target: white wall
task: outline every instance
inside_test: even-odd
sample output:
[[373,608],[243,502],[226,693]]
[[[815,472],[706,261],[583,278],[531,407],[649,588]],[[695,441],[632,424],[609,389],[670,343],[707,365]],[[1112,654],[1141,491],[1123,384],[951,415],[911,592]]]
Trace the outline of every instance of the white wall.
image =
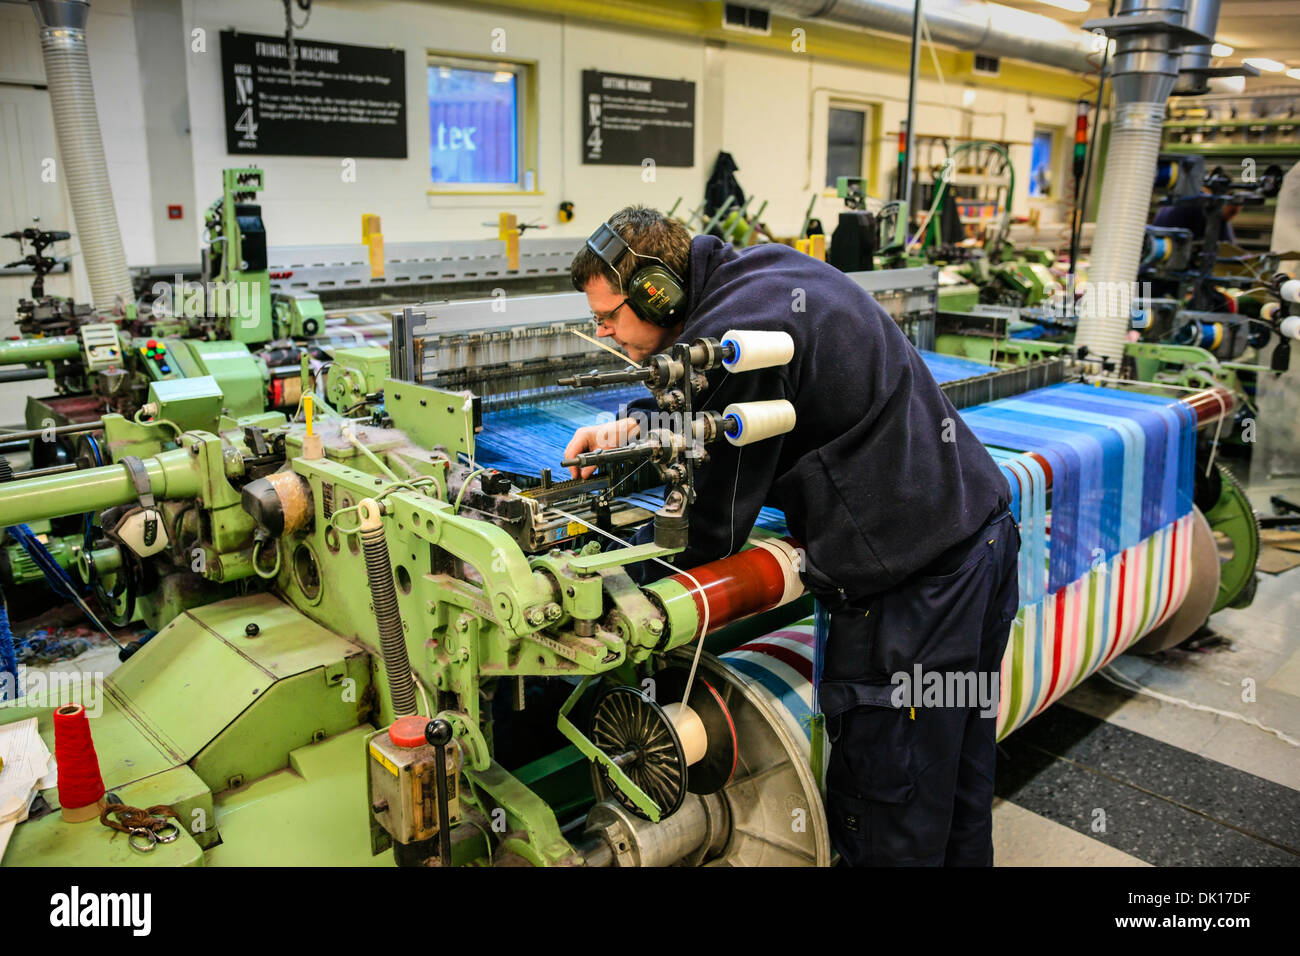
[[[738,46],[596,26],[548,15],[406,0],[316,0],[304,38],[401,48],[406,52],[408,159],[356,159],[356,182],[344,182],[339,159],[277,156],[239,157],[226,154],[219,33],[228,28],[280,36],[284,27],[281,5],[265,0],[176,0],[180,21],[158,30],[132,20],[157,10],[158,0],[94,0],[89,26],[92,67],[113,188],[130,264],[197,260],[203,209],[218,196],[222,168],[250,162],[265,168],[268,188],[260,197],[273,246],[358,242],[362,213],[378,213],[390,242],[492,237],[487,222],[503,209],[547,223],[549,236],[585,235],[612,210],[634,201],[667,208],[681,196],[683,212],[697,206],[719,147],[737,158],[741,187],[769,204],[764,219],[778,235],[797,231],[810,198],[817,194],[816,214],[830,225],[842,204],[823,195],[826,109],[831,98],[863,101],[879,112],[882,136],[873,145],[888,189],[897,131],[906,111],[907,80],[903,73],[847,66],[806,55],[780,55]],[[492,56],[493,29],[505,30],[505,58],[535,62],[539,113],[537,195],[429,196],[426,51]],[[640,167],[585,166],[581,162],[580,72],[592,68],[691,80],[697,84],[695,166],[685,169],[658,168],[649,183]],[[1064,153],[1073,119],[1073,101],[980,89],[972,106],[963,109],[961,84],[921,80],[918,131],[1015,139],[1013,157],[1021,174],[1014,209],[1026,213],[1029,146],[1035,121],[1062,127]],[[576,220],[566,227],[556,223],[555,211],[562,200],[576,203]],[[179,225],[165,221],[165,204],[182,202],[186,217]],[[169,80],[185,94],[154,102]],[[205,31],[205,50],[191,49],[194,30]],[[30,18],[30,10],[15,6],[7,12]],[[145,104],[142,87],[155,97]]]
[[[642,183],[641,168],[581,166],[580,70],[647,72],[629,63],[630,35],[521,14],[382,0],[359,0],[347,4],[316,2],[304,37],[375,46],[400,45],[406,52],[408,159],[357,159],[355,182],[342,182],[340,159],[263,156],[240,159],[226,155],[218,33],[227,28],[274,35],[284,31],[280,9],[261,0],[226,0],[220,4],[185,0],[185,28],[207,30],[207,54],[191,54],[187,62],[197,192],[205,205],[218,194],[221,168],[248,160],[266,169],[267,189],[260,197],[271,243],[275,245],[357,242],[363,212],[381,215],[386,242],[495,237],[495,230],[482,225],[503,210],[517,213],[523,222],[539,218],[558,235],[588,231],[625,200],[668,206],[680,195],[698,195],[704,188],[699,166],[686,170],[659,169],[654,183]],[[501,58],[536,62],[539,118],[537,186],[542,195],[429,196],[429,125],[426,86],[427,51],[492,56],[493,29],[504,29],[506,46]],[[669,38],[639,38],[638,45],[654,63],[653,75],[692,80],[701,84],[703,43]],[[555,212],[561,201],[574,201],[578,217],[566,231],[555,222]]]
[[[317,0],[304,37],[377,46],[400,45],[406,52],[409,157],[405,160],[359,159],[356,183],[342,183],[339,160],[265,156],[254,161],[266,169],[268,188],[261,196],[272,245],[357,242],[361,213],[379,213],[387,242],[490,237],[494,231],[482,225],[504,209],[548,224],[547,236],[585,235],[615,208],[634,201],[667,208],[681,196],[683,211],[697,206],[719,147],[734,154],[742,188],[769,203],[764,219],[778,235],[796,232],[813,191],[821,194],[825,168],[825,119],[828,100],[858,97],[882,110],[882,137],[874,146],[886,175],[892,171],[896,132],[906,113],[907,76],[789,55],[591,25],[546,15],[392,0]],[[424,95],[426,50],[491,56],[492,30],[505,29],[505,58],[536,61],[540,117],[537,196],[428,197],[428,106]],[[696,82],[696,165],[689,169],[656,168],[654,182],[645,182],[641,167],[584,166],[581,162],[581,70],[592,68],[690,80]],[[197,202],[204,206],[217,196],[220,169],[242,160],[226,155],[218,35],[224,27],[277,35],[284,29],[280,8],[263,0],[184,0],[185,28],[207,30],[207,53],[187,56]],[[1017,214],[1028,212],[1029,147],[1035,122],[1062,126],[1068,136],[1074,113],[1073,101],[980,89],[971,108],[963,109],[961,84],[921,80],[919,132],[1004,138],[1022,142],[1012,152],[1020,173],[1015,204]],[[818,195],[816,211],[829,225],[843,204]],[[575,202],[576,220],[566,228],[555,221],[559,202]],[[1055,217],[1055,204],[1045,203],[1045,222]]]
[[[39,216],[41,228],[73,232],[73,240],[52,246],[50,254],[72,257],[69,274],[56,274],[46,279],[46,293],[73,296],[85,302],[90,293],[58,153],[44,71],[35,16],[28,5],[4,4],[0,6],[0,168],[4,172],[0,195],[0,233],[23,228]],[[155,261],[154,233],[150,215],[150,168],[143,148],[144,115],[131,0],[95,0],[86,31],[92,78],[116,211],[129,264],[145,264]],[[0,423],[21,422],[26,396],[51,394],[48,381],[0,383]],[[30,276],[0,277],[0,338],[18,334],[14,320],[18,299],[30,296]],[[18,244],[4,239],[0,247],[0,264],[18,258]],[[55,159],[53,183],[44,175],[47,159]]]

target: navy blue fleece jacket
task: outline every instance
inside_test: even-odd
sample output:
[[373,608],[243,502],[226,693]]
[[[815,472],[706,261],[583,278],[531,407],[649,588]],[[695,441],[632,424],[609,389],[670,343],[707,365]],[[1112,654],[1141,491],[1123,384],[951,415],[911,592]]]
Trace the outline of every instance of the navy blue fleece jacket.
[[786,398],[796,406],[797,423],[790,433],[737,449],[723,439],[708,446],[709,460],[696,469],[697,498],[690,512],[690,547],[674,562],[685,569],[741,549],[763,505],[784,511],[791,533],[805,548],[804,582],[814,594],[857,598],[889,589],[977,532],[1009,503],[1009,487],[992,458],[960,418],[915,349],[883,307],[838,269],[783,245],[760,245],[740,251],[712,236],[700,236],[692,241],[686,318],[679,341],[722,337],[730,330],[781,330],[794,337],[794,357],[787,366],[740,373],[713,370],[696,407],[721,411],[730,403]]

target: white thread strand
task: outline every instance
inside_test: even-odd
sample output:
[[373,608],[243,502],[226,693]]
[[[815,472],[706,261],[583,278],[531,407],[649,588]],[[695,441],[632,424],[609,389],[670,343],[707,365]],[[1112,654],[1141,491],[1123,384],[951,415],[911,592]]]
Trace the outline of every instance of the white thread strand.
[[1096,672],[1101,676],[1117,686],[1128,691],[1151,697],[1157,700],[1240,721],[1273,735],[1292,747],[1300,747],[1300,741],[1287,735],[1283,731],[1264,725],[1257,720],[1238,713],[1219,709],[1157,692],[1114,670],[1111,665]]
[[[700,595],[703,612],[703,620],[697,640],[697,647],[683,700],[688,698],[702,649],[704,639],[708,632],[710,616],[708,602],[701,584],[690,572],[681,569],[662,559],[656,557],[650,559],[689,579],[693,584]],[[577,523],[625,548],[632,547],[629,543],[593,525],[579,517],[552,506],[549,510]]]
[[645,367],[633,360],[626,354],[576,329],[570,328],[568,331],[631,364],[639,368]]

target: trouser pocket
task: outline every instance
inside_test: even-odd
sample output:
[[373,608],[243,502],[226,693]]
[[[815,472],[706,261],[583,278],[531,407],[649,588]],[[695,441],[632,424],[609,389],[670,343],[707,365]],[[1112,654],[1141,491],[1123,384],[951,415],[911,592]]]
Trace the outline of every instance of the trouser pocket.
[[[827,732],[831,747],[827,771],[827,805],[832,845],[849,866],[894,862],[899,848],[892,845],[895,841],[895,816],[914,799],[916,785],[912,741],[912,722],[908,709],[859,703],[827,716]],[[894,688],[859,685],[852,693],[856,697],[881,698]]]

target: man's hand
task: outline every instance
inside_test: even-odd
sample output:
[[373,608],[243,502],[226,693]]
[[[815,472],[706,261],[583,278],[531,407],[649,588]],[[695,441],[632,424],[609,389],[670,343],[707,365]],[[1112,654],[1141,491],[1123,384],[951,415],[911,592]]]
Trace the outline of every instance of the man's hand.
[[[619,447],[635,439],[639,433],[639,425],[636,419],[630,417],[612,422],[579,428],[564,451],[563,458],[568,459],[589,451]],[[596,471],[596,466],[588,466],[581,469],[581,476],[577,466],[570,466],[569,470],[573,478],[588,478]]]

